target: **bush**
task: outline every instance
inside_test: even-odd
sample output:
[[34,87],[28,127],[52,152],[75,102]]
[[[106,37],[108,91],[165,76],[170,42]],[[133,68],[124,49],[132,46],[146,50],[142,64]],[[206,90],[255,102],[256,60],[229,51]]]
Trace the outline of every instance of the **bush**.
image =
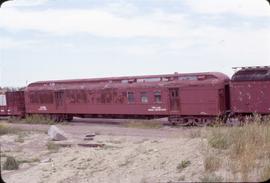
[[3,169],[6,170],[15,170],[19,169],[19,164],[15,158],[13,157],[7,157],[6,161],[4,162]]

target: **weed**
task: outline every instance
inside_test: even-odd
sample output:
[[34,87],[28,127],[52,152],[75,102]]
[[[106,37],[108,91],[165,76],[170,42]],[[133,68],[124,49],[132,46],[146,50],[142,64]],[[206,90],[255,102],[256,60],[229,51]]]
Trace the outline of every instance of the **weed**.
[[204,166],[205,170],[209,172],[213,172],[219,169],[221,165],[221,159],[218,158],[212,155],[208,155],[204,160]]
[[[261,167],[259,162],[267,161],[269,159],[270,145],[270,130],[269,119],[264,118],[265,121],[260,121],[262,117],[256,117],[256,115],[253,119],[247,118],[245,123],[241,126],[235,127],[224,127],[218,126],[214,128],[208,128],[208,133],[207,137],[210,147],[217,149],[223,150],[226,154],[233,174],[240,173],[242,181],[248,181],[251,174],[257,172],[257,171],[262,172],[262,178],[270,177],[268,172],[270,172],[267,166]],[[215,170],[218,165],[217,161],[212,158],[206,157],[205,160],[205,169],[210,172]]]
[[5,162],[4,161],[3,169],[6,170],[15,170],[19,169],[19,164],[15,158],[10,156],[8,157],[7,158]]
[[22,120],[22,122],[30,124],[45,124],[52,125],[56,123],[49,117],[41,115],[29,115],[27,116],[26,117],[26,118]]
[[178,181],[185,181],[185,176],[184,175],[180,177],[179,176]]
[[226,133],[226,131],[225,131],[220,127],[216,127],[211,129],[210,136],[208,137],[208,141],[211,147],[218,149],[224,149],[222,150],[229,148],[231,142]]
[[216,176],[218,175],[212,173],[210,174],[206,174],[204,175],[200,178],[201,182],[222,182],[224,179],[220,176]]
[[261,173],[261,181],[266,181],[270,179],[270,165],[269,164],[265,167],[264,167]]
[[189,137],[192,138],[200,138],[202,134],[200,129],[198,130],[191,130],[189,134]]
[[48,142],[47,145],[47,149],[51,152],[55,153],[58,152],[61,147],[59,144],[56,144],[52,142]]
[[191,165],[191,162],[188,160],[182,160],[184,161],[180,161],[182,162],[178,164],[177,169],[179,171],[181,171],[186,168],[190,165]]
[[20,133],[19,135],[18,133],[17,139],[16,137],[15,142],[22,143],[24,143],[24,138],[26,135],[22,133]]
[[163,126],[160,122],[152,120],[135,120],[133,121],[129,121],[125,123],[124,124],[125,127],[131,128],[135,128],[150,129],[155,129],[162,128]]
[[15,134],[19,131],[17,129],[13,128],[10,127],[4,124],[0,124],[0,137],[1,135],[10,134]]

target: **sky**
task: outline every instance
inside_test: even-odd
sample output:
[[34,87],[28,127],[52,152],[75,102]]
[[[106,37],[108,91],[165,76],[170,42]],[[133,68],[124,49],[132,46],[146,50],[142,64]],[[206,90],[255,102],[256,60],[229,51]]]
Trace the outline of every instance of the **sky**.
[[71,79],[160,74],[202,72],[208,72],[215,71],[222,72],[230,76],[234,73],[232,67],[245,66],[261,66],[270,65],[270,7],[266,0],[15,0],[4,3],[0,11],[0,86],[20,87],[36,81],[45,80]]

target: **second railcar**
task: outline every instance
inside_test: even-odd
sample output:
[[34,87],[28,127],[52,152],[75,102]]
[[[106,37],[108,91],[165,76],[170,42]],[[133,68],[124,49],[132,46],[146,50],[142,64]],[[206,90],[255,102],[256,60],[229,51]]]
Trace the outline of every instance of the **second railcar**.
[[204,73],[182,74],[175,73],[167,75],[141,76],[94,79],[38,82],[30,84],[25,91],[26,114],[38,114],[49,115],[53,117],[57,120],[70,120],[73,116],[84,117],[133,118],[153,118],[168,117],[172,123],[177,123],[187,125],[193,123],[198,125],[207,123],[212,119],[225,113],[228,108],[228,99],[226,99],[229,80],[227,76],[221,73]]

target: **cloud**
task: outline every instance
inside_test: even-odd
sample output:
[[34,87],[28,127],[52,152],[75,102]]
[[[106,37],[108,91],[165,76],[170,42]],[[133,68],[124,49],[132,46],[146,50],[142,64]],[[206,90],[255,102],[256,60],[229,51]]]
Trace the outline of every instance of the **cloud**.
[[270,10],[269,3],[265,0],[186,0],[185,3],[191,7],[193,11],[200,13],[207,14],[220,14],[229,13],[244,16],[254,16],[259,17],[266,16],[270,17]]
[[112,13],[101,10],[82,10],[78,9],[58,10],[47,10],[35,11],[33,10],[23,11],[16,9],[3,9],[0,13],[0,27],[13,31],[30,30],[51,33],[61,35],[84,33],[88,33],[95,36],[112,37],[178,37],[183,35],[187,28],[187,23],[182,14],[166,14],[159,12],[154,13],[143,16],[122,17]]

